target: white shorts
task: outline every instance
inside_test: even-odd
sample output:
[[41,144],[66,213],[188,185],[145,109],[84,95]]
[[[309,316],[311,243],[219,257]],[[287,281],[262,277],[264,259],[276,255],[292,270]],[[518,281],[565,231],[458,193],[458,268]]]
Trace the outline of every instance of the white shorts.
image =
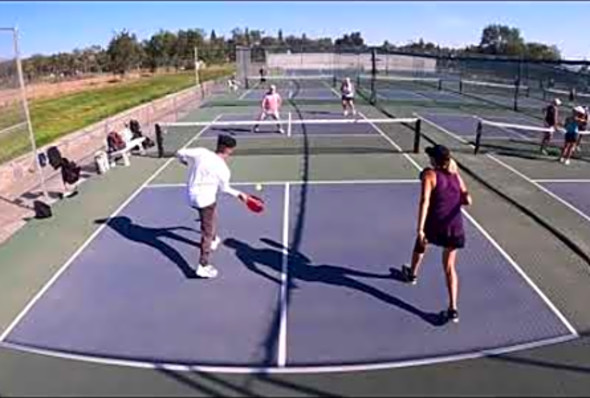
[[279,114],[280,113],[271,111],[263,110],[260,115],[260,118],[263,119],[270,117],[274,118],[275,120],[279,120],[280,118]]

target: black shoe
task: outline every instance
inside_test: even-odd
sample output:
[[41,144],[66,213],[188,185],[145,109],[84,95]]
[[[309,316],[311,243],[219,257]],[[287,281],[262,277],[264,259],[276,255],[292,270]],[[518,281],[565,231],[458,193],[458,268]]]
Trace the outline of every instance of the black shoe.
[[411,268],[403,264],[401,272],[406,282],[411,284],[414,285],[417,283],[417,277],[412,273]]
[[446,313],[447,320],[454,323],[458,323],[459,321],[459,315],[457,310],[455,309],[448,309]]

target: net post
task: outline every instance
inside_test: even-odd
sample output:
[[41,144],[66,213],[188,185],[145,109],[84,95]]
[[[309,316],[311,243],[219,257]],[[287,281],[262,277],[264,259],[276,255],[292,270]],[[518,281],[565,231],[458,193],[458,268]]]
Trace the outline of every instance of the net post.
[[462,93],[463,93],[463,83],[461,78],[459,81],[459,92]]
[[479,151],[481,143],[481,139],[483,127],[482,121],[480,120],[479,120],[477,125],[476,136],[474,151],[474,155],[477,155]]
[[158,152],[158,156],[159,158],[163,158],[164,157],[163,138],[162,128],[161,128],[160,124],[156,123],[155,126],[155,135],[157,148]]
[[514,100],[513,109],[514,111],[518,111],[518,99],[519,93],[520,81],[517,79],[515,86],[514,95]]
[[421,128],[421,120],[419,117],[416,121],[415,128],[414,143],[414,147],[413,149],[415,154],[419,154],[420,150]]
[[442,85],[443,79],[441,78],[442,79],[438,79],[438,90],[441,91],[442,89]]
[[290,111],[288,114],[287,137],[291,137],[292,131],[291,132],[292,126],[292,115]]
[[376,49],[372,47],[371,52],[371,90],[370,103],[371,105],[375,105],[377,97],[376,92],[375,83],[377,71],[376,66]]

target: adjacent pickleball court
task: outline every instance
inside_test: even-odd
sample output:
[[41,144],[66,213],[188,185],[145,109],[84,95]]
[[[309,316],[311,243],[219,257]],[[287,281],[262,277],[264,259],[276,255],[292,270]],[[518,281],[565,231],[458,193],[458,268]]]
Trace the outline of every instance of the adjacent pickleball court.
[[586,179],[585,180],[551,179],[545,180],[537,180],[536,182],[542,186],[558,198],[571,209],[589,222],[590,222],[590,180]]
[[[197,214],[185,204],[184,187],[177,185],[148,185],[110,220],[95,220],[106,225],[72,261],[69,266],[6,336],[5,345],[90,360],[112,361],[125,360],[134,365],[151,364],[190,365],[252,371],[263,368],[292,369],[320,368],[345,369],[347,365],[394,366],[479,354],[484,351],[555,342],[572,337],[572,330],[560,315],[520,273],[517,265],[501,251],[479,226],[466,217],[467,248],[460,253],[459,268],[461,279],[460,324],[445,324],[438,313],[446,307],[446,293],[438,248],[428,252],[418,286],[409,286],[400,280],[399,267],[410,258],[420,184],[410,179],[375,182],[351,181],[268,184],[260,194],[268,206],[261,216],[249,212],[239,202],[223,196],[220,202],[220,233],[224,242],[213,257],[221,275],[215,280],[196,279],[189,266],[197,261],[199,236]],[[250,184],[240,188],[254,193]]]

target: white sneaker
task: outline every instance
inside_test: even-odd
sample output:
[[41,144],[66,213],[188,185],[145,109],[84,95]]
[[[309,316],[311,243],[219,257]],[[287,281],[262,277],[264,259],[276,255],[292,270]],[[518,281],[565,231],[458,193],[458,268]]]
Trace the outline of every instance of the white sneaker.
[[565,159],[561,157],[560,159],[559,157],[559,162],[562,163],[564,163]]
[[343,114],[344,116],[348,116],[348,111],[344,111]]
[[285,134],[284,130],[281,128],[277,131],[281,134]]
[[565,165],[569,165],[570,163],[570,159],[566,159],[564,163]]
[[195,271],[197,276],[201,278],[209,279],[217,277],[218,273],[218,270],[214,267],[212,265],[208,265],[204,266],[203,265],[199,265]]
[[220,240],[219,236],[216,236],[214,240],[212,241],[211,246],[211,250],[213,251],[217,250],[218,247],[221,242],[221,238]]

